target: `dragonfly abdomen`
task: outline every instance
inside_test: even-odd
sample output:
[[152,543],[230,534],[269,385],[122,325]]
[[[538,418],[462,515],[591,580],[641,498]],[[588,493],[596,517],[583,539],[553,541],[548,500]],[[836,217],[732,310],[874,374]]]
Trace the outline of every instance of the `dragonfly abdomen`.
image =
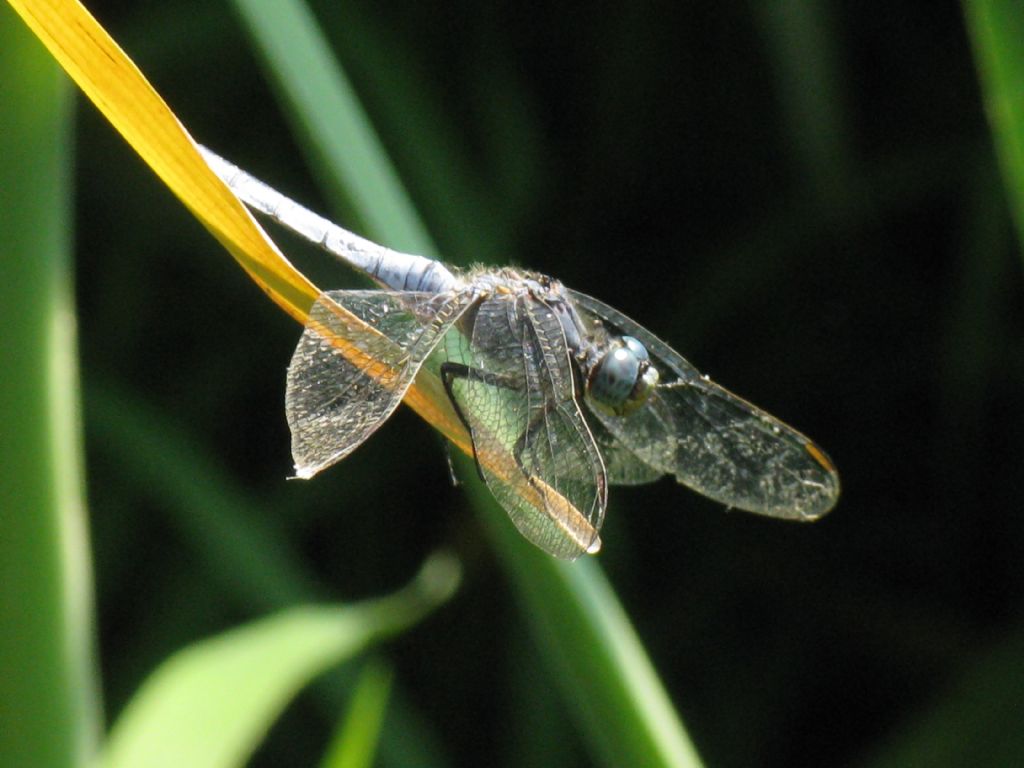
[[442,263],[421,256],[402,253],[386,248],[359,236],[339,226],[293,201],[205,147],[200,147],[200,152],[216,173],[246,205],[319,246],[348,265],[361,271],[383,286],[395,290],[441,293],[449,291],[460,282]]
[[395,290],[434,293],[445,293],[456,287],[459,281],[443,264],[425,257],[381,249],[373,253],[364,254],[368,257],[365,264],[358,266],[377,282],[388,288]]

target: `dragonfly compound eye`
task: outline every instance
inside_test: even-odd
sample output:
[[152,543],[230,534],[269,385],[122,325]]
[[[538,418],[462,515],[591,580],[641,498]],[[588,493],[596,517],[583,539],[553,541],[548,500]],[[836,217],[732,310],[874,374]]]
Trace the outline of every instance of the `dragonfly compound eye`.
[[592,370],[587,383],[587,393],[592,404],[605,413],[620,416],[633,412],[646,401],[651,391],[657,384],[659,377],[657,370],[651,365],[647,351],[643,344],[633,337],[625,336],[602,356]]

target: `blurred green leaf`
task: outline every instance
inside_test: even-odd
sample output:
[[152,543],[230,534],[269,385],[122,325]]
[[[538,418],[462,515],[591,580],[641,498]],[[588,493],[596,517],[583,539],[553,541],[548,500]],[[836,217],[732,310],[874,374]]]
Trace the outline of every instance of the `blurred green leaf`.
[[972,41],[985,107],[1019,237],[1024,241],[1024,90],[1021,86],[1024,81],[1024,16],[1020,3],[1013,0],[964,0],[963,5]]
[[83,492],[75,313],[70,248],[71,99],[65,78],[45,50],[5,3],[0,9],[0,244],[0,459],[0,765],[51,768],[85,765],[93,757],[101,718],[94,667],[92,585]]
[[413,583],[389,597],[347,606],[309,606],[292,609],[191,646],[175,654],[152,675],[122,713],[111,734],[102,765],[106,768],[167,767],[218,768],[242,765],[290,699],[319,673],[366,648],[369,644],[407,628],[450,596],[458,583],[458,564],[448,556],[438,555],[428,560]]
[[322,763],[322,768],[369,768],[374,763],[374,754],[381,736],[381,730],[391,691],[393,678],[393,671],[379,662],[371,661],[363,670],[358,681],[347,713]]

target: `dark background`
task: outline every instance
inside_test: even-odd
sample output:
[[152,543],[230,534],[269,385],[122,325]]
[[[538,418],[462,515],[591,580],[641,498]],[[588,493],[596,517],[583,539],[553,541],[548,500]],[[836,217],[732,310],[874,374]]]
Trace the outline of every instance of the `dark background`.
[[[959,6],[940,3],[637,3],[534,6],[491,2],[414,3],[315,3],[317,14],[448,261],[522,264],[613,304],[669,342],[714,379],[817,439],[837,463],[845,487],[836,511],[815,526],[800,526],[729,512],[670,482],[611,492],[601,560],[708,766],[859,765],[913,740],[978,745],[974,765],[1000,765],[1021,746],[1019,730],[1000,726],[1021,667],[998,658],[1024,658],[1021,495],[1024,361],[1020,263]],[[307,483],[293,482],[283,407],[284,372],[300,329],[264,297],[94,111],[82,102],[78,148],[78,294],[104,689],[113,717],[152,667],[180,645],[305,598],[354,600],[394,590],[439,546],[453,546],[466,558],[466,582],[453,602],[385,650],[398,669],[398,706],[412,721],[407,737],[456,765],[586,765],[590,759],[460,489],[450,486],[442,440],[405,408],[343,464]],[[197,138],[314,208],[325,208],[234,16],[220,3],[171,1],[90,4]],[[256,764],[312,764],[341,709],[325,705],[347,681],[345,670],[295,704],[261,751]],[[324,287],[357,286],[359,279],[322,261],[313,270]],[[274,589],[261,564],[290,572],[303,589]],[[347,211],[331,214],[358,230]]]

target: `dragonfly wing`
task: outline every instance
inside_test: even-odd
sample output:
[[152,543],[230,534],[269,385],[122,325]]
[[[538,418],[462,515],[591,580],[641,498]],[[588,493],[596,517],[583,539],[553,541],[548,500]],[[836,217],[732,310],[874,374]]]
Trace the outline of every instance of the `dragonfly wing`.
[[666,470],[650,464],[628,448],[588,409],[585,413],[587,424],[602,457],[609,483],[613,485],[638,485],[652,482],[666,474]]
[[287,372],[286,413],[292,436],[292,451],[297,477],[308,478],[345,457],[375,431],[397,407],[421,366],[451,326],[474,301],[470,293],[437,294],[395,291],[331,291],[322,293],[313,307]]
[[546,305],[526,295],[495,294],[479,304],[471,328],[467,376],[452,381],[453,394],[472,435],[479,467],[490,490],[525,537],[555,557],[571,559],[600,548],[599,533],[607,498],[606,477],[601,457],[575,398],[573,373],[567,344],[559,320]]
[[830,511],[840,494],[838,473],[824,452],[805,436],[707,379],[670,347],[618,311],[587,295],[571,292],[578,309],[590,323],[602,326],[594,331],[633,336],[645,345],[663,381],[640,410],[625,416],[610,416],[594,411],[594,415],[629,450],[655,468],[674,474],[680,482],[725,505],[775,517],[798,520],[814,520]]
[[674,472],[679,481],[722,503],[742,509],[784,519],[815,520],[831,510],[838,498],[839,480],[836,470],[824,452],[803,435],[733,394],[709,381],[696,380],[660,388],[656,394],[662,409],[669,414],[678,440]]

